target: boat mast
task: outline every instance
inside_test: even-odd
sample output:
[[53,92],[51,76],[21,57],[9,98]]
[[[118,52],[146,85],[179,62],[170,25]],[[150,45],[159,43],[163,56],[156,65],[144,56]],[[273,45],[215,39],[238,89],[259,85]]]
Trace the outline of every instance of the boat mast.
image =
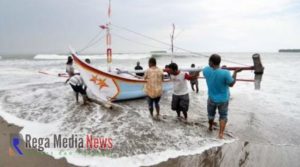
[[174,47],[174,35],[175,29],[175,25],[173,22],[172,26],[173,26],[172,32],[170,36],[171,40],[171,55],[172,53],[171,58],[171,62],[173,62]]
[[110,25],[111,27],[111,0],[109,0],[108,15],[108,21],[106,25],[106,38],[107,54],[107,62],[108,72],[111,72],[112,55],[111,40]]

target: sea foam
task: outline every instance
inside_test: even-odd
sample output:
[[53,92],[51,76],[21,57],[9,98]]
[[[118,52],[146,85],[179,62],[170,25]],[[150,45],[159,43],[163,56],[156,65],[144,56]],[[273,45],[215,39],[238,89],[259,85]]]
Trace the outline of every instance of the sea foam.
[[[121,60],[132,59],[140,59],[149,58],[150,56],[150,54],[113,54],[113,59]],[[34,56],[34,59],[39,60],[67,60],[68,56],[70,56],[71,55],[67,55],[49,54],[36,54],[38,55]],[[79,58],[84,59],[90,59],[95,60],[100,59],[106,59],[106,55],[105,54],[102,54],[98,55],[79,55]]]

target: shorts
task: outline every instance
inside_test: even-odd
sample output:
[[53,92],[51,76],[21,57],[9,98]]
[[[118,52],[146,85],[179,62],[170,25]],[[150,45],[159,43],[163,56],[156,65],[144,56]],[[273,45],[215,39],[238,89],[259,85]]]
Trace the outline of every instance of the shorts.
[[180,111],[187,112],[189,108],[189,94],[181,95],[177,95],[173,94],[172,98],[172,102],[171,106],[172,110],[176,111]]
[[82,85],[78,85],[74,86],[75,85],[70,84],[72,88],[74,91],[74,92],[79,93],[83,95],[86,95],[86,91],[83,87]]
[[229,103],[228,101],[224,102],[217,103],[212,101],[213,100],[208,99],[207,101],[207,105],[208,119],[210,120],[214,120],[217,108],[219,112],[219,120],[225,120],[227,123],[228,107]]
[[157,109],[158,106],[159,108],[159,102],[161,97],[160,96],[155,98],[151,98],[150,96],[147,96],[147,100],[149,108],[149,110],[153,110],[153,103]]
[[194,84],[198,85],[198,79],[194,79],[196,80],[190,80],[190,82],[193,86]]

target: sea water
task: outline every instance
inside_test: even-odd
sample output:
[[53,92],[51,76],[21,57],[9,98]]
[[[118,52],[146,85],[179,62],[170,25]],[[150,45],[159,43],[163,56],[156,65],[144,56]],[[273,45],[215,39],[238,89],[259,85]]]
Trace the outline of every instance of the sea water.
[[[55,75],[65,71],[66,55],[34,55],[25,57],[19,56],[10,57],[3,55],[0,61],[0,115],[10,123],[23,127],[21,133],[23,137],[28,134],[34,138],[52,138],[56,135],[61,135],[69,139],[73,134],[84,139],[89,134],[97,137],[112,138],[113,148],[108,150],[96,150],[96,155],[85,154],[86,148],[45,148],[44,152],[56,158],[65,157],[71,164],[87,166],[132,166],[151,165],[182,155],[188,155],[200,153],[207,149],[233,141],[238,138],[230,130],[235,128],[230,123],[232,115],[239,124],[249,124],[249,126],[270,132],[260,137],[271,138],[267,142],[278,144],[292,144],[299,145],[300,112],[298,106],[300,102],[300,84],[298,72],[300,71],[300,54],[278,53],[261,53],[261,57],[265,70],[260,91],[254,90],[254,83],[248,82],[239,82],[231,90],[231,99],[229,111],[229,122],[227,131],[226,140],[218,140],[216,134],[207,133],[206,103],[207,91],[204,79],[199,81],[200,93],[196,94],[190,90],[190,99],[189,120],[198,125],[186,125],[177,121],[175,112],[170,110],[171,98],[171,92],[164,94],[161,100],[161,113],[166,118],[161,121],[154,121],[149,116],[146,99],[140,99],[117,103],[122,107],[122,111],[111,111],[96,104],[82,105],[76,103],[71,87],[64,84],[66,79]],[[149,54],[119,54],[114,57],[112,66],[124,69],[133,69],[138,60],[146,70]],[[252,65],[252,53],[219,53],[222,57],[222,65],[232,66],[245,65]],[[173,56],[173,61],[183,68],[188,67],[193,63],[198,67],[205,67],[209,61],[207,56]],[[86,55],[82,58],[91,58],[93,66],[102,69],[107,69],[105,56]],[[171,61],[171,57],[157,57],[158,66],[163,67]],[[254,79],[253,71],[246,71],[238,74],[238,78],[249,79]],[[285,128],[279,126],[280,123],[287,124],[288,128],[298,126],[285,133]],[[246,135],[251,135],[251,131],[247,132],[240,132]],[[39,73],[39,71],[46,71],[49,75]],[[278,133],[273,130],[275,128],[279,129]],[[203,54],[209,56],[210,52]],[[260,136],[255,138],[259,141]]]

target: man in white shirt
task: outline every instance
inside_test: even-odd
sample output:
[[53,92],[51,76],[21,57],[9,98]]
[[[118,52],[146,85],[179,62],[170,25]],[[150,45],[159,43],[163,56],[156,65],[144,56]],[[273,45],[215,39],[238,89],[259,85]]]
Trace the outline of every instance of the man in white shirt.
[[188,74],[189,73],[182,72],[178,70],[178,67],[176,63],[171,63],[168,67],[168,71],[167,71],[170,75],[170,77],[173,83],[173,87],[172,104],[171,106],[172,110],[176,111],[178,119],[181,119],[180,114],[182,110],[184,117],[184,122],[187,122],[187,118],[188,116],[187,114],[189,106],[189,97],[187,80],[195,79],[198,78],[198,75],[193,76]]

